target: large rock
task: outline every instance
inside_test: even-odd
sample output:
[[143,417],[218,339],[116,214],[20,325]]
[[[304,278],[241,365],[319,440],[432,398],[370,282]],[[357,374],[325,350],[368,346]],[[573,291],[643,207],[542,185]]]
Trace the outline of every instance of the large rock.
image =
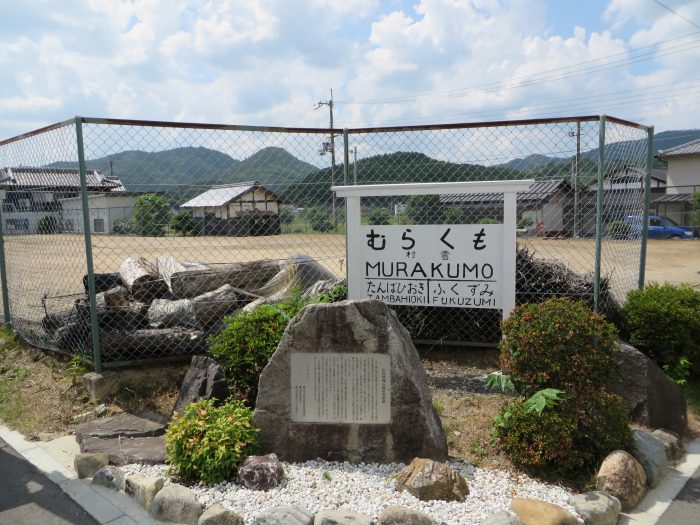
[[680,387],[675,383],[651,360],[632,346],[620,341],[614,354],[614,358],[619,370],[608,381],[607,390],[620,396],[625,407],[633,421],[654,428],[666,428],[682,435],[687,427],[687,407],[684,395]]
[[222,402],[227,399],[229,395],[229,391],[224,372],[222,368],[212,359],[206,356],[201,355],[192,357],[191,365],[184,379],[176,402],[172,412],[182,414],[186,406],[191,403],[204,399],[216,398],[218,402]]
[[391,505],[384,508],[378,519],[378,525],[438,525],[438,523],[427,515],[403,506],[395,505]]
[[147,464],[164,464],[166,459],[165,448],[165,436],[160,436],[127,438],[129,437],[118,437],[102,439],[95,437],[85,437],[80,444],[80,451],[85,452],[91,452],[104,453],[108,455],[110,463],[118,466],[132,463]]
[[276,454],[272,453],[262,456],[248,456],[238,468],[238,474],[240,479],[245,487],[252,490],[261,490],[265,491],[278,485],[284,475],[284,469]]
[[584,520],[585,525],[616,525],[618,521],[621,510],[621,505],[619,500],[606,492],[597,491],[574,495],[569,499],[569,503]]
[[197,502],[195,494],[188,488],[178,484],[171,484],[158,491],[153,500],[150,512],[152,517],[158,520],[188,525],[197,525],[199,518],[203,512],[201,505]]
[[253,521],[253,525],[313,525],[314,515],[310,512],[301,508],[283,505],[285,506],[278,506],[267,509],[258,515]]
[[92,478],[92,484],[101,486],[118,491],[124,491],[126,475],[120,468],[109,465],[102,468],[95,473]]
[[321,509],[315,516],[314,521],[314,525],[371,525],[372,520],[370,517],[360,513],[345,509],[334,510],[328,509]]
[[77,474],[80,479],[89,478],[93,477],[94,474],[102,468],[108,465],[109,461],[108,455],[103,453],[79,453],[74,458],[74,468]]
[[[284,461],[302,461],[319,457],[350,462],[407,462],[418,456],[444,461],[447,454],[446,437],[432,403],[426,375],[410,336],[392,311],[381,301],[365,300],[309,305],[290,322],[278,347],[260,377],[253,423],[260,429],[260,442],[263,452],[275,452]],[[292,397],[292,355],[297,363],[296,377],[301,383]],[[292,399],[297,419],[293,421]]]
[[81,424],[76,427],[76,439],[80,445],[88,437],[98,438],[133,437],[159,436],[164,434],[166,425],[130,414],[125,413],[114,416],[98,419]]
[[633,438],[632,455],[636,458],[643,467],[646,477],[647,485],[652,488],[656,487],[661,479],[664,475],[668,463],[664,443],[661,439],[646,432],[638,430],[633,430]]
[[160,477],[155,478],[149,477],[139,474],[134,474],[127,477],[125,483],[125,492],[144,508],[150,512],[152,504],[156,495],[163,487],[164,483],[164,479]]
[[492,515],[479,525],[523,525],[520,519],[516,515],[506,511],[499,511]]
[[468,483],[461,475],[446,464],[423,458],[415,458],[412,462],[398,473],[396,479],[396,491],[407,491],[417,498],[423,501],[438,500],[463,502],[469,493]]
[[685,454],[685,449],[682,440],[674,433],[670,431],[662,429],[657,429],[651,434],[658,438],[663,442],[669,462],[679,459]]
[[580,525],[578,519],[565,509],[557,505],[534,499],[514,498],[511,503],[511,509],[518,517],[524,525]]
[[236,513],[226,508],[219,503],[217,503],[206,509],[199,519],[197,525],[245,525],[244,519]]
[[608,455],[601,465],[596,477],[597,489],[608,492],[620,501],[624,513],[635,507],[646,493],[646,476],[643,468],[635,458],[625,451],[617,450]]

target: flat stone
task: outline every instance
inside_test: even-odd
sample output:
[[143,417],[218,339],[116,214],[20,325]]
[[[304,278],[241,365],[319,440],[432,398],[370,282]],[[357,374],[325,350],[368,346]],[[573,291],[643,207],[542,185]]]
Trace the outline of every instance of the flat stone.
[[668,464],[664,442],[659,438],[649,433],[635,429],[632,434],[633,436],[633,443],[631,453],[637,459],[644,469],[646,477],[647,485],[652,488],[656,487],[665,473],[666,468]]
[[480,525],[523,525],[520,519],[516,515],[506,511],[499,511],[494,514],[481,523]]
[[153,500],[150,511],[151,516],[158,520],[188,525],[197,525],[199,518],[203,511],[201,505],[199,504],[193,491],[188,488],[178,484],[170,484],[157,492]]
[[360,513],[344,509],[334,510],[326,509],[322,509],[316,513],[314,520],[314,525],[371,525],[372,520],[370,517]]
[[84,439],[88,437],[97,438],[136,437],[159,436],[164,434],[166,425],[130,414],[124,413],[118,415],[107,417],[81,424],[76,427],[76,439],[80,445]]
[[523,525],[580,525],[579,520],[565,509],[557,505],[534,499],[518,498],[514,498],[511,503],[511,509],[519,518]]
[[225,375],[223,369],[212,359],[206,356],[199,355],[192,358],[190,367],[186,374],[173,410],[173,414],[176,413],[182,414],[186,406],[191,403],[204,399],[216,398],[218,405],[229,397],[229,391]]
[[219,503],[217,503],[206,509],[199,519],[197,525],[245,525],[244,519],[236,513],[226,508]]
[[414,496],[423,501],[438,500],[463,502],[469,493],[468,484],[461,474],[445,464],[423,458],[416,458],[396,475],[396,491],[407,491]]
[[107,454],[95,452],[88,452],[86,453],[79,453],[74,458],[74,469],[80,479],[91,478],[99,470],[109,464],[109,458]]
[[642,466],[632,455],[625,451],[617,450],[608,455],[601,465],[596,477],[597,490],[606,491],[620,501],[623,513],[631,510],[640,502],[646,492],[646,475]]
[[[393,311],[379,300],[363,300],[324,304],[313,304],[306,307],[290,322],[278,347],[260,377],[254,420],[254,425],[260,429],[259,440],[263,453],[274,452],[284,461],[302,461],[319,458],[353,462],[408,462],[417,456],[444,461],[447,455],[446,437],[433,405],[426,374],[410,336]],[[389,356],[390,368],[389,376],[390,396],[385,398],[386,423],[338,422],[292,421],[291,360],[294,356],[333,357],[346,364],[352,357],[343,358],[343,354],[367,354],[383,359]],[[379,405],[379,397],[368,400]],[[376,386],[378,393],[382,386]]]
[[312,525],[314,520],[313,514],[307,510],[291,506],[277,506],[265,510],[256,517],[251,524],[256,525]]
[[165,463],[166,458],[165,449],[165,436],[148,437],[124,438],[118,437],[103,439],[95,437],[86,437],[80,444],[80,448],[82,452],[98,452],[108,454],[110,463],[118,466],[131,463],[150,464],[160,464]]
[[569,504],[573,506],[577,512],[584,520],[585,525],[616,525],[618,521],[621,510],[621,502],[615,497],[606,492],[596,491],[572,496],[569,500]]
[[114,466],[109,465],[102,468],[95,473],[92,478],[92,484],[101,486],[118,491],[123,491],[125,487],[126,474],[119,468]]
[[658,438],[663,442],[669,462],[680,459],[685,453],[685,449],[682,441],[677,434],[665,429],[657,429],[651,434]]
[[150,512],[155,495],[163,488],[164,483],[164,479],[160,477],[156,478],[149,477],[138,474],[134,474],[127,477],[125,483],[125,493],[130,496],[145,509]]
[[403,506],[395,505],[391,505],[384,508],[378,519],[378,525],[438,525],[438,523],[427,515],[423,513]]
[[276,454],[272,453],[262,456],[248,456],[238,468],[238,474],[240,479],[245,487],[252,490],[261,490],[265,491],[278,485],[284,475],[284,469]]

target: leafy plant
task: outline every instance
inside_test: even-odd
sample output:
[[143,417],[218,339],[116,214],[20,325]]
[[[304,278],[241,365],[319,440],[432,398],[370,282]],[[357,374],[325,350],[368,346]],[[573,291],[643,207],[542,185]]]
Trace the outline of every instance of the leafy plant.
[[59,225],[57,217],[52,215],[47,215],[38,220],[37,226],[37,232],[40,234],[50,234],[57,233],[59,229]]
[[134,233],[144,236],[163,236],[165,231],[165,227],[169,224],[172,211],[170,205],[166,199],[156,194],[152,193],[139,196],[134,205],[132,218],[131,220]]
[[170,226],[174,231],[183,235],[196,235],[198,232],[197,223],[192,215],[188,212],[183,210],[173,216],[170,222]]
[[557,405],[561,400],[561,396],[564,392],[560,390],[552,388],[548,388],[537,391],[525,401],[524,406],[525,411],[529,413],[534,413],[540,416],[545,408],[551,408]]
[[405,212],[411,223],[416,224],[442,224],[444,221],[444,208],[440,202],[439,195],[415,195],[408,198],[406,202],[406,210]]
[[465,215],[465,211],[461,208],[457,206],[453,206],[446,209],[444,213],[444,224],[460,224],[464,223],[466,219]]
[[444,404],[439,401],[433,401],[433,406],[438,416],[441,416],[443,412],[445,407]]
[[489,389],[494,390],[499,390],[504,393],[515,393],[515,387],[512,381],[509,376],[500,372],[494,372],[487,375],[486,380],[486,385]]
[[691,374],[692,364],[688,358],[682,355],[674,366],[668,365],[664,365],[663,368],[664,372],[675,382],[679,385],[682,386],[686,385]]
[[370,210],[367,216],[368,224],[373,225],[386,225],[390,224],[391,216],[386,210],[379,208],[374,208]]
[[308,211],[308,218],[311,228],[319,232],[330,232],[333,228],[331,210],[325,206],[317,206]]
[[225,318],[225,327],[221,332],[211,338],[209,351],[216,361],[223,366],[231,388],[241,396],[253,403],[257,395],[257,386],[259,377],[278,345],[288,323],[306,304],[303,300],[296,298],[285,303],[274,305],[262,305],[248,312],[242,312],[234,316]]
[[624,326],[629,336],[629,342],[659,365],[671,371],[678,369],[682,357],[690,361],[692,377],[700,376],[700,291],[695,290],[688,285],[656,284],[652,283],[643,289],[631,291],[623,307],[624,317]]
[[320,295],[317,299],[317,303],[333,303],[348,299],[348,290],[346,284],[339,284],[334,287],[326,293]]
[[555,298],[536,304],[528,304],[517,307],[502,325],[504,337],[500,343],[500,359],[502,369],[510,374],[517,391],[527,395],[544,388],[561,388],[574,397],[581,392],[602,387],[614,367],[612,356],[616,345],[617,333],[616,328],[599,314],[594,312],[583,302],[575,302],[565,298]]
[[331,481],[332,479],[331,473],[327,471],[323,471],[322,476],[322,478],[326,481]]
[[502,222],[501,221],[491,218],[483,218],[476,221],[476,224],[499,224]]
[[201,481],[211,484],[230,479],[235,473],[240,462],[257,451],[257,430],[252,423],[252,410],[239,401],[233,401],[218,407],[214,407],[214,399],[189,404],[185,409],[183,414],[174,420],[166,431],[166,460],[172,471],[189,481]]
[[524,217],[522,218],[521,218],[517,225],[517,228],[522,229],[533,225],[534,224],[534,220],[530,217]]

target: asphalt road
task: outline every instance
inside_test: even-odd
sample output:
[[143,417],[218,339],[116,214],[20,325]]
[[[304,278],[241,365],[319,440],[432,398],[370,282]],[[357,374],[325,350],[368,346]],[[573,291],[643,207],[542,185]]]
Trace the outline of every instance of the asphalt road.
[[100,525],[90,515],[79,506],[54,483],[45,476],[0,438],[0,525]]
[[700,466],[688,480],[683,488],[674,499],[668,509],[666,510],[657,523],[660,525],[689,525],[695,523],[700,523]]

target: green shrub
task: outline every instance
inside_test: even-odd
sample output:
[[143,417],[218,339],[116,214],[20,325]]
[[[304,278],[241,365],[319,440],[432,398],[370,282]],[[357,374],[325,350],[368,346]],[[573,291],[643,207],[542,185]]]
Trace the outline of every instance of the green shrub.
[[564,298],[555,298],[536,304],[528,304],[517,307],[502,325],[504,337],[500,343],[501,368],[509,373],[517,390],[528,395],[539,389],[550,387],[563,389],[570,396],[576,396],[581,392],[602,387],[613,368],[612,354],[615,348],[617,336],[616,328],[602,316],[590,310],[585,303]]
[[189,404],[182,415],[178,417],[171,423],[166,432],[166,446],[167,462],[173,471],[188,481],[202,481],[209,484],[217,483],[231,478],[235,474],[238,464],[248,456],[257,452],[257,430],[252,424],[252,410],[239,401],[233,401],[215,408],[213,399]]
[[257,395],[257,388],[259,377],[278,345],[288,323],[303,307],[306,303],[299,298],[286,303],[275,305],[261,305],[249,312],[242,312],[234,316],[225,318],[225,328],[210,339],[209,353],[224,368],[229,385],[235,393],[253,403]]
[[439,195],[415,195],[409,197],[406,202],[406,208],[405,213],[409,220],[413,224],[440,224],[444,223],[444,216],[445,212],[443,206],[440,202]]
[[312,229],[318,232],[330,232],[333,228],[331,211],[328,207],[322,206],[317,206],[308,211],[308,217],[309,223]]
[[386,225],[390,224],[391,216],[387,211],[379,208],[374,208],[369,211],[367,219],[369,225]]
[[464,210],[457,206],[446,208],[444,215],[444,224],[463,224],[466,219]]
[[620,220],[616,220],[609,223],[606,228],[606,236],[619,239],[626,239],[630,237],[632,230],[631,225],[624,222]]
[[483,218],[476,221],[476,224],[501,224],[501,221],[491,218]]
[[163,236],[165,233],[165,227],[169,224],[172,211],[170,205],[166,199],[156,194],[151,193],[142,195],[137,198],[133,208],[133,213],[131,221],[134,233],[144,236]]
[[[682,370],[681,360],[686,359],[691,363],[691,374],[696,377],[700,372],[700,291],[695,290],[688,285],[650,284],[643,289],[631,291],[624,306],[624,325],[630,343],[653,360],[661,367],[666,367],[667,371]],[[674,379],[683,379],[681,376]]]
[[39,234],[48,234],[57,233],[59,228],[58,223],[56,216],[48,215],[43,217],[38,221],[37,226],[37,230]]
[[348,298],[348,290],[346,284],[339,284],[334,287],[326,293],[322,294],[317,298],[316,302],[321,303],[333,303],[345,300]]
[[183,235],[197,235],[198,231],[197,224],[192,215],[188,212],[183,210],[176,214],[171,218],[170,225],[173,231]]

